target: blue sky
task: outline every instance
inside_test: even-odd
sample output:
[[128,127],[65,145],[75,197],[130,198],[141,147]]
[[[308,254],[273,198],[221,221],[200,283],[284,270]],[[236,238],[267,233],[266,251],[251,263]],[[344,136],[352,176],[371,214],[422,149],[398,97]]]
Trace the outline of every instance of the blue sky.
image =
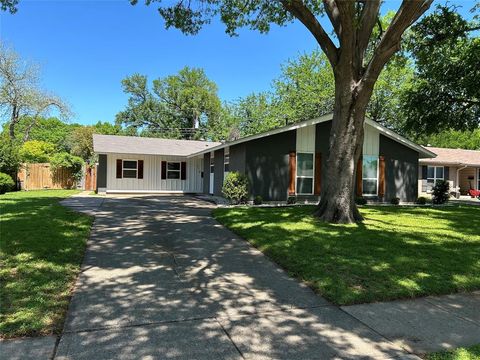
[[[300,24],[294,23],[284,27],[274,26],[269,34],[263,35],[253,31],[242,30],[239,37],[232,38],[225,34],[223,24],[215,22],[205,28],[196,36],[186,36],[174,29],[165,30],[162,21],[154,6],[146,7],[141,0],[137,6],[131,6],[127,0],[82,1],[78,0],[49,1],[39,0],[20,0],[18,12],[14,15],[3,12],[0,16],[0,38],[25,58],[41,64],[44,87],[67,100],[75,114],[71,121],[87,124],[103,121],[114,121],[115,114],[125,107],[127,99],[120,86],[121,79],[136,72],[147,75],[151,80],[173,74],[185,66],[204,68],[209,78],[217,83],[222,100],[232,100],[250,93],[268,89],[273,79],[279,75],[281,64],[303,52],[308,52],[317,47],[314,39]],[[396,9],[399,1],[387,1],[384,8]],[[467,1],[464,6],[469,9],[473,1]]]

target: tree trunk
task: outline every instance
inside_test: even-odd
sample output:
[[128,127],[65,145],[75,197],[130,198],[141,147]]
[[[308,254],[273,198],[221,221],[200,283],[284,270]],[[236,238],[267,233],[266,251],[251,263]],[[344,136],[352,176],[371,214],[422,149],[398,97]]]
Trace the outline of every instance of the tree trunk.
[[321,199],[315,212],[316,216],[323,221],[333,223],[351,223],[363,220],[355,202],[355,175],[356,165],[361,154],[363,146],[364,130],[363,126],[368,98],[368,93],[363,93],[355,85],[355,81],[343,78],[336,80],[335,104],[329,144],[329,153],[327,159],[325,177],[321,192]]
[[18,121],[18,116],[17,107],[14,103],[13,106],[10,122],[9,127],[9,135],[11,140],[14,140],[15,138],[15,126]]

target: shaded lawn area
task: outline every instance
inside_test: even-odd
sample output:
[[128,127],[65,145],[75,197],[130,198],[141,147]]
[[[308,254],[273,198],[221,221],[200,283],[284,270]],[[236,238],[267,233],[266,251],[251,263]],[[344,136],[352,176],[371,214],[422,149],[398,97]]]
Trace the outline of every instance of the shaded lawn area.
[[426,357],[427,360],[480,360],[480,344],[471,347],[465,348],[461,348],[450,351],[435,353],[431,354]]
[[311,216],[314,206],[304,206],[273,208],[240,207],[234,208],[218,208],[213,212],[217,220],[264,252],[292,275],[306,282],[316,291],[331,301],[340,305],[416,297],[434,294],[444,294],[476,289],[480,289],[480,207],[464,205],[438,208],[416,207],[368,206],[360,209],[366,220],[361,224],[338,225],[322,223]]
[[75,193],[75,190],[43,190],[41,191],[15,192],[0,195],[0,224],[1,240],[0,255],[1,259],[0,276],[1,285],[0,290],[0,337],[8,337],[38,335],[57,333],[61,330],[68,305],[70,293],[82,261],[93,218],[72,211],[58,204],[58,201]]

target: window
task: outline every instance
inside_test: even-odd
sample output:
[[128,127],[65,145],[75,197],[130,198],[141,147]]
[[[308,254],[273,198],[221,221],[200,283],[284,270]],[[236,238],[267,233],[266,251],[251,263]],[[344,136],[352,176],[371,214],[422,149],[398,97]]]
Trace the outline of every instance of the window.
[[442,166],[428,166],[427,169],[427,192],[432,190],[438,180],[444,180],[444,167]]
[[366,155],[368,156],[363,156],[362,177],[362,189],[363,195],[367,195],[374,196],[378,194],[378,156],[370,156]]
[[229,154],[225,154],[224,159],[224,171],[225,173],[229,172]]
[[167,179],[180,179],[181,175],[181,166],[180,162],[168,162],[167,165]]
[[313,153],[297,153],[296,188],[297,194],[313,194],[314,167],[314,157]]
[[137,160],[123,160],[123,178],[137,178],[137,164],[138,166]]

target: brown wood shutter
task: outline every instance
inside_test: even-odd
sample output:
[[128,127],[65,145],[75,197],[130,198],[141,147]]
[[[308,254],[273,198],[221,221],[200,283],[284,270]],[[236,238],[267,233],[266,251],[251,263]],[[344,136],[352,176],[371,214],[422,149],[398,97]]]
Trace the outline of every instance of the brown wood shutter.
[[166,179],[167,177],[167,163],[166,161],[162,161],[161,164],[161,179]]
[[117,159],[116,162],[116,177],[117,179],[121,179],[122,177],[123,164],[122,159]]
[[385,194],[385,160],[384,156],[379,156],[379,180],[378,193],[379,197],[383,197]]
[[357,196],[362,196],[363,194],[363,161],[362,157],[360,157],[357,163],[357,167],[356,188]]
[[181,180],[186,180],[186,162],[181,162]]
[[296,171],[296,153],[297,152],[293,151],[289,153],[289,177],[290,175],[289,182],[289,186],[288,193],[291,197],[295,195],[295,191]]
[[322,153],[318,152],[315,155],[315,178],[314,191],[314,195],[320,195],[321,191],[321,181],[322,163],[321,154]]
[[144,169],[144,160],[138,160],[138,179],[143,179]]

